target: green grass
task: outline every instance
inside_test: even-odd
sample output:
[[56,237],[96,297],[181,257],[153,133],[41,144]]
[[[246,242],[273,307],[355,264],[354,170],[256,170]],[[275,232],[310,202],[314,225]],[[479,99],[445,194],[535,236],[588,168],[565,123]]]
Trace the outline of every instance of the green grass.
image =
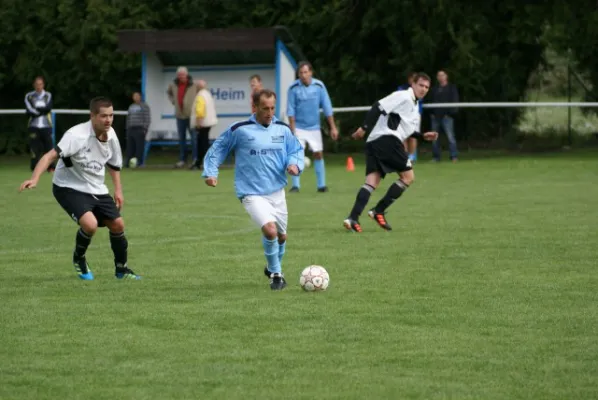
[[[98,232],[87,255],[97,279],[92,282],[79,281],[70,264],[76,227],[51,196],[49,175],[32,191],[16,194],[19,183],[28,177],[27,161],[0,163],[0,189],[2,229],[0,244],[0,399],[210,399],[316,399],[598,399],[598,160],[592,152],[538,156],[465,159],[459,164],[421,162],[416,165],[416,182],[387,215],[394,228],[389,234],[363,218],[364,234],[344,233],[341,225],[363,180],[363,160],[357,159],[357,173],[345,172],[342,158],[328,158],[329,194],[316,194],[313,170],[307,170],[300,195],[289,195],[290,229],[284,267],[290,286],[282,292],[271,292],[262,271],[264,264],[259,233],[233,194],[231,169],[223,171],[218,189],[205,187],[197,172],[168,170],[124,171],[125,217],[130,245],[130,266],[145,278],[137,282],[115,281],[107,231]],[[325,265],[332,278],[328,292],[306,294],[297,286],[300,270],[311,263]],[[389,185],[388,179],[370,202],[377,201]]]

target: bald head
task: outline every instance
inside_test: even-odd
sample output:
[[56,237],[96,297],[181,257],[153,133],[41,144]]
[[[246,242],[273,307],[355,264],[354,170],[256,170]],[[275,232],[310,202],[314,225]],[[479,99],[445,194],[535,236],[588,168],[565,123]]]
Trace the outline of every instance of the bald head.
[[205,80],[200,79],[200,80],[197,81],[197,87],[200,89],[205,89],[207,86],[207,84]]

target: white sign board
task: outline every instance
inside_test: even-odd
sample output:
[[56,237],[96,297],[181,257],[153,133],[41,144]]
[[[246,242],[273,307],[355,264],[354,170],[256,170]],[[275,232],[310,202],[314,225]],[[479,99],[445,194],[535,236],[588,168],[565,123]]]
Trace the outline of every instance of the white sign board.
[[[251,115],[249,78],[256,73],[261,76],[264,87],[275,90],[275,65],[245,65],[243,66],[213,66],[209,67],[193,66],[187,66],[189,73],[193,80],[202,79],[206,81],[214,99],[219,122],[210,132],[210,138],[215,139],[234,122],[246,119]],[[176,67],[164,67],[154,54],[147,54],[145,62],[145,100],[150,107],[152,120],[148,139],[157,140],[178,140],[178,135],[176,131],[176,120],[174,116],[174,107],[169,100],[167,93],[168,86],[172,83],[176,76]]]

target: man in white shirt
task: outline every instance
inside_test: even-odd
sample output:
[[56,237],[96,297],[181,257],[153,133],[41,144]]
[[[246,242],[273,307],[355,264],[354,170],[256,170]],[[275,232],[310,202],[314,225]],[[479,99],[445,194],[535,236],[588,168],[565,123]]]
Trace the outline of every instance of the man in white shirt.
[[[98,227],[107,227],[110,232],[110,241],[115,263],[115,277],[119,279],[141,279],[127,265],[127,253],[128,243],[124,233],[124,221],[119,212],[124,202],[120,175],[122,165],[122,154],[118,138],[112,126],[114,113],[111,101],[104,97],[96,97],[90,103],[90,121],[73,126],[63,136],[59,143],[42,157],[33,171],[31,179],[24,181],[20,187],[20,191],[35,188],[42,173],[55,161],[59,159],[53,178],[53,193],[57,201],[67,213],[80,227],[76,236],[76,244],[73,256],[73,264],[80,278],[84,280],[93,280],[93,275],[85,257],[86,251]],[[114,199],[110,196],[109,191],[105,184],[105,166],[107,166],[114,185]]]
[[399,173],[399,179],[392,184],[386,194],[368,214],[380,227],[386,230],[392,229],[385,219],[385,211],[395,200],[399,198],[414,180],[412,165],[403,143],[407,139],[411,137],[424,139],[430,141],[435,140],[439,134],[435,132],[427,132],[422,135],[419,131],[421,116],[419,110],[419,100],[425,96],[429,89],[431,80],[429,76],[423,73],[417,73],[409,89],[401,91],[396,91],[375,103],[366,116],[364,124],[353,133],[353,138],[360,139],[369,133],[366,143],[366,177],[365,184],[360,188],[353,208],[348,218],[344,220],[343,224],[348,231],[362,232],[359,222],[359,217],[367,204],[372,193],[378,186],[387,173],[395,172]]

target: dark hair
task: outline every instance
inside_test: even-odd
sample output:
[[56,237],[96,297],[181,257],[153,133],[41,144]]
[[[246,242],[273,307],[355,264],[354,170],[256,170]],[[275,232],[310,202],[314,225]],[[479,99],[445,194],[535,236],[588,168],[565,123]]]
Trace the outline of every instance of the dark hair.
[[414,75],[413,82],[415,83],[422,79],[426,81],[431,82],[431,78],[425,73],[423,72],[419,72]]
[[299,76],[299,72],[302,68],[306,66],[308,67],[310,71],[313,71],[313,68],[310,62],[306,61],[302,61],[298,63],[296,70],[296,77],[298,80]]
[[46,82],[44,77],[40,75],[39,75],[35,77],[33,82],[34,84],[37,80],[41,80],[45,85]]
[[269,97],[273,97],[277,98],[275,92],[269,89],[262,89],[252,94],[252,97],[253,103],[256,107],[259,105],[261,97],[271,98]]
[[255,74],[253,75],[249,78],[249,82],[250,81],[254,79],[259,80],[257,81],[262,82],[262,79],[260,75],[259,74]]
[[110,99],[106,97],[100,96],[101,97],[96,97],[91,100],[90,105],[90,110],[92,114],[98,114],[100,110],[100,108],[103,108],[112,107],[113,105]]

